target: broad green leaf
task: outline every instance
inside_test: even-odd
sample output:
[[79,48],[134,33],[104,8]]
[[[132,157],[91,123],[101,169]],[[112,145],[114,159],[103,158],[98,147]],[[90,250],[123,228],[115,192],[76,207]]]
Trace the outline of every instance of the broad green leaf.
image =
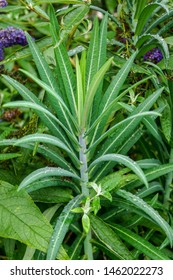
[[58,177],[62,177],[65,176],[74,178],[79,179],[79,177],[70,172],[65,170],[61,168],[51,167],[43,167],[45,168],[36,169],[38,170],[34,171],[23,179],[23,180],[20,184],[18,190],[20,190],[24,188],[27,188],[27,186],[38,180],[45,178],[54,176]]
[[116,225],[114,224],[109,226],[119,235],[119,237],[137,249],[145,255],[149,257],[153,260],[169,260],[169,259],[166,254],[165,254],[155,246],[140,236],[126,228],[119,225]]
[[0,181],[0,216],[1,221],[0,234],[1,237],[14,239],[19,241],[33,248],[46,252],[47,250],[49,240],[53,230],[49,223],[37,207],[33,202],[28,194],[23,190],[17,192],[17,188],[10,184],[4,181]]
[[35,202],[52,203],[65,203],[72,199],[72,194],[70,190],[69,189],[55,186],[56,187],[52,187],[44,188],[34,191],[30,194],[32,198]]
[[156,210],[149,205],[143,200],[137,196],[129,192],[127,192],[124,190],[119,190],[115,193],[119,196],[124,198],[128,201],[129,201],[140,209],[148,215],[165,233],[169,240],[171,246],[172,248],[173,242],[173,230],[169,224],[162,218]]
[[116,234],[110,227],[108,224],[107,224],[102,220],[96,216],[92,215],[90,215],[91,226],[94,232],[100,241],[119,259],[122,260],[132,260],[133,258],[133,257],[130,252]]
[[72,222],[75,215],[76,214],[72,212],[72,209],[78,207],[83,197],[80,195],[79,195],[74,198],[67,204],[58,218],[52,235],[50,240],[48,249],[47,254],[47,260],[51,260],[55,259],[60,247],[61,246],[65,236]]
[[144,174],[142,170],[136,162],[132,160],[128,157],[123,155],[117,154],[108,154],[103,156],[102,156],[98,158],[94,161],[93,161],[89,167],[89,169],[90,169],[97,164],[98,164],[103,161],[114,161],[116,162],[124,165],[131,169],[140,179],[146,186],[147,187],[148,187],[148,183]]
[[77,165],[79,165],[79,160],[76,156],[73,151],[72,151],[60,140],[56,137],[52,136],[48,134],[44,134],[37,133],[29,135],[23,137],[20,139],[16,140],[16,141],[15,145],[20,146],[20,144],[29,143],[38,142],[38,143],[40,142],[53,145],[58,147],[62,149],[67,152],[68,155],[74,160]]

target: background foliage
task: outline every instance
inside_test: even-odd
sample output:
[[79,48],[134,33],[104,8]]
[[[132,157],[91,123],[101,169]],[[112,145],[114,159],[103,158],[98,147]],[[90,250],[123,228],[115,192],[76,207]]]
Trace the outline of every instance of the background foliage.
[[172,1],[122,1],[74,1],[67,0],[43,1],[8,1],[8,6],[0,9],[0,29],[3,30],[10,26],[25,30],[28,44],[24,46],[17,45],[4,48],[4,58],[1,62],[0,93],[1,112],[0,135],[0,259],[122,259],[172,259],[173,233],[172,177],[173,173],[173,132],[172,111],[173,107],[172,88],[172,73],[173,53],[172,21],[173,7]]

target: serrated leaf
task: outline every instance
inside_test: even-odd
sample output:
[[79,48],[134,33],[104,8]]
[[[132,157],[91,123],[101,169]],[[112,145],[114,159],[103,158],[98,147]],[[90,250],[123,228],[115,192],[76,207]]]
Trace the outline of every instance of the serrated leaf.
[[19,241],[33,248],[46,252],[47,250],[49,240],[53,230],[49,223],[37,207],[33,202],[28,194],[23,190],[17,193],[17,188],[10,184],[6,182],[0,181],[0,215],[1,223],[0,232],[0,236],[6,238],[11,238]]

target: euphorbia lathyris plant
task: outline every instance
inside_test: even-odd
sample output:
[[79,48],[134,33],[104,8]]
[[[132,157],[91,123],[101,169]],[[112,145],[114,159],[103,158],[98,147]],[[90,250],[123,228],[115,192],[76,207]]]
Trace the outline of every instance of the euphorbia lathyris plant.
[[[106,77],[107,72],[113,63],[113,56],[107,60],[106,53],[107,23],[108,19],[106,14],[99,26],[97,17],[94,22],[89,47],[79,56],[73,57],[73,68],[64,43],[60,39],[60,28],[52,8],[50,8],[50,28],[52,36],[56,64],[52,71],[36,44],[28,34],[27,36],[29,47],[39,74],[39,78],[24,70],[21,71],[43,89],[47,95],[48,104],[40,101],[38,97],[23,85],[7,76],[3,76],[18,92],[26,100],[7,103],[5,107],[23,107],[30,108],[35,111],[46,128],[44,133],[37,133],[25,136],[18,140],[2,140],[1,145],[11,144],[29,149],[33,149],[53,162],[57,167],[48,166],[34,171],[23,180],[19,186],[18,191],[25,190],[30,194],[35,191],[55,186],[61,190],[64,185],[63,177],[68,178],[67,186],[73,189],[73,197],[58,215],[47,251],[47,259],[55,259],[64,241],[65,236],[71,231],[74,236],[71,248],[67,246],[67,253],[70,259],[85,258],[89,259],[100,258],[99,251],[103,252],[111,259],[136,259],[140,253],[152,259],[165,259],[169,258],[164,253],[137,232],[133,231],[130,226],[128,230],[124,225],[124,221],[118,223],[118,212],[127,210],[131,213],[134,224],[147,220],[158,231],[167,237],[168,243],[173,244],[173,231],[169,225],[152,207],[158,198],[153,197],[149,204],[142,198],[155,192],[161,186],[153,188],[152,181],[164,174],[170,172],[173,168],[172,164],[161,166],[153,159],[136,162],[126,154],[140,138],[143,132],[143,128],[150,121],[155,124],[155,120],[159,115],[158,110],[150,110],[164,90],[159,88],[138,105],[131,107],[123,102],[123,98],[129,90],[145,82],[150,76],[143,79],[130,87],[125,84],[128,75],[134,63],[138,50],[133,53],[126,61],[123,66],[113,78]],[[135,187],[144,186],[139,195]],[[143,173],[142,166],[148,166],[147,172]],[[108,220],[115,216],[114,222],[110,224]],[[123,186],[125,190],[120,190]]]

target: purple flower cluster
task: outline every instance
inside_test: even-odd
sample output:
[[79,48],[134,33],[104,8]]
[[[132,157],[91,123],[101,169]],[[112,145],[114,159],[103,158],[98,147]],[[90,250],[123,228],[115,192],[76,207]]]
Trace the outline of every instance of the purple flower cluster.
[[158,48],[153,48],[153,49],[149,51],[145,54],[143,58],[144,58],[144,60],[152,62],[156,64],[162,60],[163,58],[163,56],[161,50]]
[[15,27],[10,26],[5,29],[0,30],[0,61],[3,60],[4,56],[3,55],[3,49],[14,45],[19,45],[17,44],[24,46],[28,43],[27,42],[25,34],[23,30],[14,28]]
[[5,0],[0,0],[0,8],[2,8],[8,5],[8,2]]

